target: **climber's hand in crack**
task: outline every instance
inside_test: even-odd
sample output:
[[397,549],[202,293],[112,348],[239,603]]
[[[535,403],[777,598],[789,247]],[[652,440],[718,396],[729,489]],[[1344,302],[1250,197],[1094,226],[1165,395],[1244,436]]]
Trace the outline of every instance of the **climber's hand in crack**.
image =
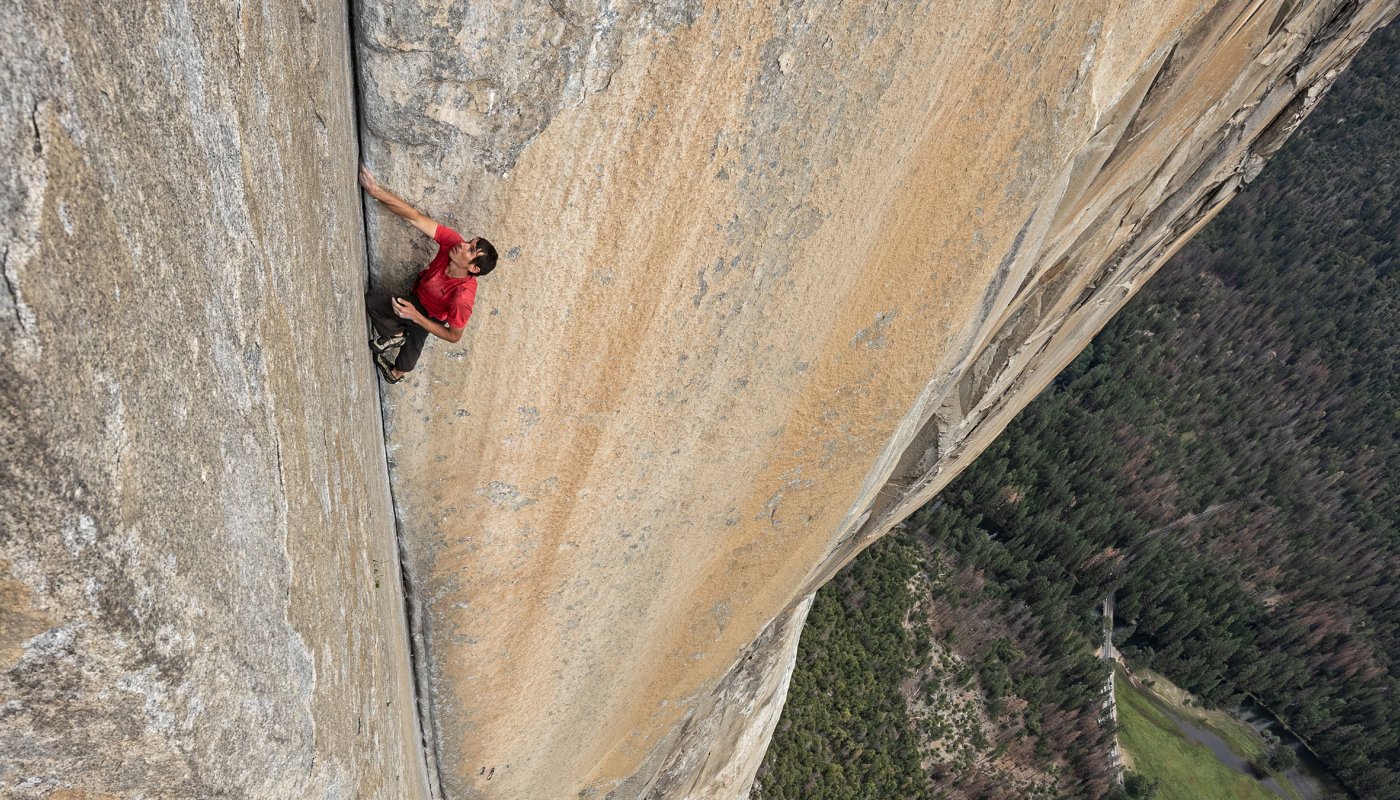
[[366,166],[361,165],[359,171],[359,182],[362,187],[373,196],[380,190],[377,182],[373,175]]
[[401,198],[379,185],[376,179],[366,166],[361,165],[359,173],[359,183],[369,195],[384,205],[395,214],[404,219],[426,235],[435,239],[438,226],[436,221],[414,208]]

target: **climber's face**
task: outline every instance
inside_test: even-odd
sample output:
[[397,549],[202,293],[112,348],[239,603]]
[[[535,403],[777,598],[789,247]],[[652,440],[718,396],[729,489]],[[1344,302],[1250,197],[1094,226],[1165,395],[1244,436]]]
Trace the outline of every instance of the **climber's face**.
[[471,262],[483,253],[479,248],[480,238],[474,238],[463,242],[450,250],[449,255],[450,263],[460,271],[464,271],[470,274],[477,274],[480,268]]

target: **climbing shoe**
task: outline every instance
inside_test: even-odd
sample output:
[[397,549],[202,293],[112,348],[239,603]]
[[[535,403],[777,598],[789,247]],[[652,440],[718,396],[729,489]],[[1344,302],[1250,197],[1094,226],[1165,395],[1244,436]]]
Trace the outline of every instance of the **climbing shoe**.
[[369,344],[373,352],[377,354],[381,354],[385,353],[389,350],[402,345],[406,339],[406,335],[402,332],[386,337],[376,337],[371,339]]
[[377,353],[374,358],[377,367],[381,375],[386,382],[390,384],[394,384],[400,382],[404,376],[394,377],[393,372],[394,366],[394,362],[383,353]]

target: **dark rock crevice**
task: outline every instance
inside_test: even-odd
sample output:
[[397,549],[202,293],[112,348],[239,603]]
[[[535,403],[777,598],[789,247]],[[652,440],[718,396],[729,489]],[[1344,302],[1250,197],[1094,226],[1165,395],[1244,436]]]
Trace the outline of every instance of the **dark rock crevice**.
[[[394,495],[394,484],[389,469],[391,458],[387,433],[389,427],[388,410],[384,401],[384,383],[376,379],[376,395],[378,402],[381,433],[384,440],[384,479],[388,490],[395,549],[398,559],[399,586],[404,609],[410,680],[414,696],[413,725],[418,737],[418,748],[427,778],[427,786],[435,800],[446,798],[438,766],[440,759],[436,737],[432,735],[432,694],[427,690],[429,660],[421,604],[416,592],[398,502]],[[352,95],[349,100],[353,114],[357,165],[364,162],[363,142],[367,122],[362,113],[363,103],[358,27],[360,4],[352,1],[347,12],[347,49],[349,56]],[[372,277],[369,267],[370,233],[367,211],[362,204],[360,217],[365,286],[371,285]]]
[[22,329],[24,325],[20,312],[20,300],[15,286],[9,275],[8,268],[9,246],[0,251],[0,276],[3,276],[17,326]]

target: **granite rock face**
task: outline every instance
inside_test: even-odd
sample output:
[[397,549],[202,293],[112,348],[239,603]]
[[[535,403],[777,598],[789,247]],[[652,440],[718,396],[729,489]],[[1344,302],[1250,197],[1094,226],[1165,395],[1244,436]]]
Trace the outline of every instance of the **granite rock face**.
[[[1395,2],[1256,0],[1073,3],[638,3],[365,0],[356,13],[366,157],[384,183],[444,223],[493,240],[506,257],[481,283],[474,317],[460,345],[431,342],[419,371],[387,396],[393,486],[404,531],[426,714],[440,783],[449,798],[742,797],[785,684],[805,599],[847,560],[943,487],[1070,358],[1176,247],[1254,176],[1370,33],[1395,13]],[[368,218],[373,280],[393,289],[430,255],[426,240],[379,209]]]
[[0,374],[0,796],[8,798],[399,798],[427,796],[413,696],[374,373],[363,344],[365,267],[346,9],[327,0],[257,4],[214,1],[86,3],[63,0],[0,0],[0,256],[3,260]]

